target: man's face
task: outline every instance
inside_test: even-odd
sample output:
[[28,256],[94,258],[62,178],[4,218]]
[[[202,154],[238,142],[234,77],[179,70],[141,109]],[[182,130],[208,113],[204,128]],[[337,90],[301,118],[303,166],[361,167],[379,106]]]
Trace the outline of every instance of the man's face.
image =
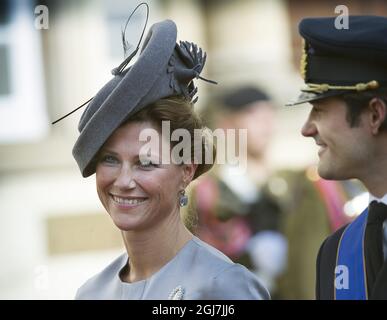
[[360,122],[358,126],[351,128],[346,119],[346,115],[347,111],[345,102],[337,98],[327,98],[316,102],[312,103],[313,107],[301,131],[302,135],[313,138],[319,147],[318,154],[319,158],[318,171],[320,176],[325,179],[340,180],[363,177],[367,170],[367,167],[372,160],[372,136],[365,124],[365,112],[360,117]]

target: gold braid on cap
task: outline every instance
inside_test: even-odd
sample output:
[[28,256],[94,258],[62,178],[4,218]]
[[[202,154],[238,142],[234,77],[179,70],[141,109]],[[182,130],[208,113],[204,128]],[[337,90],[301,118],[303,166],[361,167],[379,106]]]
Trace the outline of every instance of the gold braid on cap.
[[307,87],[300,90],[306,92],[321,93],[325,92],[329,90],[347,90],[364,91],[370,89],[376,89],[379,87],[379,83],[375,80],[373,80],[367,83],[357,83],[356,85],[350,86],[337,86],[326,84],[320,84],[306,83]]
[[300,62],[300,72],[303,79],[305,80],[306,76],[307,58],[306,48],[306,44],[304,39],[302,39],[302,54]]

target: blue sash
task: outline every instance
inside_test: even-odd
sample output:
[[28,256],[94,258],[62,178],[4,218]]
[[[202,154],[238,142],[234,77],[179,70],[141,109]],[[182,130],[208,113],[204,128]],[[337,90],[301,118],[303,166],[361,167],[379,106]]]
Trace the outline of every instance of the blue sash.
[[338,247],[336,263],[334,288],[335,290],[335,300],[367,300],[368,298],[364,252],[364,240],[365,228],[367,224],[368,209],[367,207],[360,216],[355,219],[352,223],[347,226],[342,235]]

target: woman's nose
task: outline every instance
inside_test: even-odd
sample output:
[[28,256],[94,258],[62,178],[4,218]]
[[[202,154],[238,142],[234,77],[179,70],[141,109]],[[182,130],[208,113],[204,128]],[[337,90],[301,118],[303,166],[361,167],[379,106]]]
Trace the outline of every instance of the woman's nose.
[[132,170],[129,166],[123,165],[120,170],[119,174],[116,179],[114,183],[115,186],[121,189],[131,189],[136,187],[135,182],[133,179],[133,174]]

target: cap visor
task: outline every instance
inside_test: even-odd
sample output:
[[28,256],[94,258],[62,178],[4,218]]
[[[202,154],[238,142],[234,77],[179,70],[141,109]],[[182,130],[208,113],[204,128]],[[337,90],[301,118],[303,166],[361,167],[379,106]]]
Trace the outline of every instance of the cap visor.
[[323,93],[303,92],[299,96],[296,101],[291,101],[285,104],[285,106],[293,106],[309,102],[311,102],[319,100],[326,98],[340,95],[344,93],[344,91],[342,90],[330,90],[328,91]]

